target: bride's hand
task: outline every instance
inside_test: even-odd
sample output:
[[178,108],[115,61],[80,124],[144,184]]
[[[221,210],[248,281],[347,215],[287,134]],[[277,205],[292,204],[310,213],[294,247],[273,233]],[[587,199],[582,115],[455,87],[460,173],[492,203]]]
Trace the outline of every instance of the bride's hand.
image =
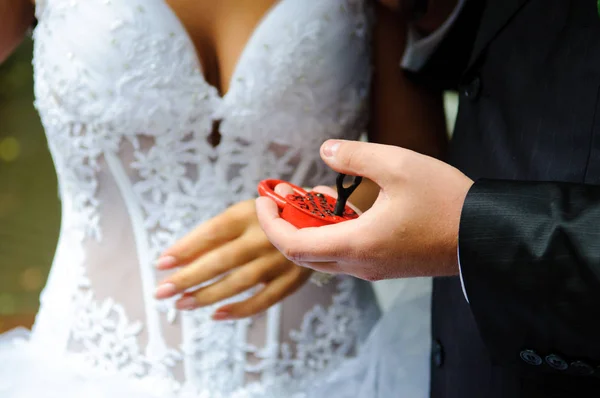
[[[157,267],[162,270],[180,267],[178,271],[159,284],[156,293],[156,298],[163,299],[183,294],[176,303],[177,309],[188,310],[210,305],[234,296],[256,286],[262,285],[262,288],[247,300],[222,306],[215,311],[212,319],[219,320],[237,319],[254,315],[262,312],[294,292],[309,279],[312,271],[294,264],[286,259],[269,241],[260,227],[256,214],[254,200],[248,200],[234,205],[218,216],[202,224],[163,253],[157,262]],[[220,277],[212,283],[192,291],[186,290]]]

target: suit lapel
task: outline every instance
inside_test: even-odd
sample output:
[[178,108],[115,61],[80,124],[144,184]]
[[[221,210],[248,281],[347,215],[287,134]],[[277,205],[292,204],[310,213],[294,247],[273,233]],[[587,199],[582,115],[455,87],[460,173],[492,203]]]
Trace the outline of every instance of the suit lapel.
[[[528,0],[488,0],[481,19],[479,32],[476,38],[468,66],[467,70],[476,62],[488,45],[494,38],[507,24],[510,20]],[[476,1],[485,1],[483,0],[473,0]]]

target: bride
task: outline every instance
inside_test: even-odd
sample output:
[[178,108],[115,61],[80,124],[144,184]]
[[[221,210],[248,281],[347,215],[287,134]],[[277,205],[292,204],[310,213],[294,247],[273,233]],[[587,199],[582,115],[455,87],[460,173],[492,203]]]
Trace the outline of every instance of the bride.
[[[0,397],[300,397],[357,352],[379,314],[370,285],[348,277],[339,277],[322,287],[308,282],[311,272],[290,263],[271,246],[257,224],[253,203],[257,183],[264,178],[277,178],[308,187],[332,182],[335,176],[318,158],[320,143],[329,138],[357,139],[366,130],[371,140],[439,155],[444,143],[444,116],[425,113],[430,96],[418,96],[399,72],[398,63],[403,51],[405,24],[382,7],[365,0],[36,0],[0,0],[0,60],[7,56],[35,14],[38,23],[33,33],[36,106],[42,119],[57,172],[62,203],[61,231],[55,258],[32,333],[17,329],[0,339]],[[377,196],[377,187],[366,182],[351,200],[364,210]]]

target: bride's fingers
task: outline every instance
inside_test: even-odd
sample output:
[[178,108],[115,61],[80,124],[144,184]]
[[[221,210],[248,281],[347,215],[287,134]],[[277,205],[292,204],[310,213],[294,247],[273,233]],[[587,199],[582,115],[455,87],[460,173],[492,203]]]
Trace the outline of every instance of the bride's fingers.
[[290,185],[284,183],[280,183],[275,187],[274,191],[279,195],[284,197],[290,194],[294,194],[294,192]]
[[159,284],[155,293],[156,298],[163,299],[171,297],[188,289],[210,280],[228,271],[251,261],[263,250],[261,246],[257,245],[255,237],[249,234],[227,243],[215,249],[210,251],[179,270]]
[[274,251],[268,255],[260,257],[237,269],[210,285],[201,288],[191,292],[186,292],[182,298],[176,302],[176,308],[183,310],[191,310],[200,307],[207,306],[234,296],[260,284],[275,278],[289,269],[291,265],[280,253]]
[[163,270],[173,268],[189,262],[208,251],[225,243],[234,239],[243,233],[248,223],[246,220],[255,214],[255,210],[254,201],[246,201],[233,206],[221,214],[196,227],[193,231],[188,234],[162,253],[156,264],[157,268]]
[[268,283],[265,287],[250,298],[241,302],[226,305],[216,310],[213,316],[213,320],[228,320],[244,318],[258,314],[263,312],[273,305],[279,302],[300,288],[310,277],[311,273],[309,270],[299,267],[295,267],[286,272]]

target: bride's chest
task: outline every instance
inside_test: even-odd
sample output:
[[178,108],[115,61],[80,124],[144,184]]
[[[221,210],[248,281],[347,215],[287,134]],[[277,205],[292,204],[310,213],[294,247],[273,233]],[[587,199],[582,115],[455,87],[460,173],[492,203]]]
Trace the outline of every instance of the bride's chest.
[[282,0],[262,19],[243,50],[232,74],[227,94],[221,97],[216,89],[206,82],[191,39],[179,20],[163,0],[38,0],[38,26],[35,32],[35,66],[37,106],[42,115],[50,113],[83,123],[109,124],[135,130],[145,129],[148,135],[160,134],[176,125],[184,127],[190,123],[240,116],[250,116],[263,123],[276,119],[297,123],[300,119],[342,124],[363,111],[370,81],[369,26],[365,5],[359,0]]

